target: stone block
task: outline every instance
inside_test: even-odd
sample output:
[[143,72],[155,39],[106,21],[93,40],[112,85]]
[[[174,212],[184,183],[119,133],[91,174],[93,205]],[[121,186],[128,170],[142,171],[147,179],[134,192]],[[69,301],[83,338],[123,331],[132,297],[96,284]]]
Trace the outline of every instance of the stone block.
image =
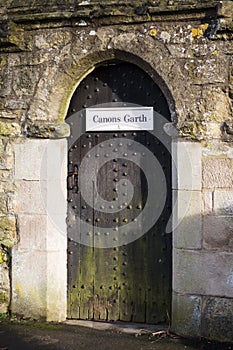
[[16,208],[17,213],[30,214],[47,214],[51,216],[60,214],[66,216],[66,195],[65,180],[63,181],[17,181]]
[[62,251],[66,250],[67,240],[67,228],[65,215],[47,215],[46,219],[47,223],[47,232],[48,232],[46,240],[47,251]]
[[173,238],[174,247],[180,248],[201,249],[202,231],[201,208],[202,204],[201,197],[202,196],[200,191],[173,191],[173,201],[175,200],[173,207]]
[[173,57],[189,59],[195,54],[195,57],[202,57],[213,53],[216,52],[216,46],[215,42],[209,43],[208,47],[204,42],[200,42],[197,44],[192,43],[194,44],[185,47],[178,42],[179,43],[173,44],[169,44],[167,45]]
[[0,135],[3,136],[8,137],[19,136],[21,132],[21,128],[19,124],[11,122],[12,123],[8,122],[2,121],[0,123]]
[[200,143],[176,141],[172,143],[172,156],[174,161],[173,168],[173,189],[184,190],[201,190],[201,147]]
[[28,140],[21,144],[15,144],[15,178],[19,180],[25,179],[26,180],[59,180],[62,176],[63,180],[66,176],[67,162],[67,141],[63,139],[59,140],[38,140]]
[[6,292],[0,290],[0,314],[7,313],[8,313],[9,309],[9,297],[6,293]]
[[202,337],[212,340],[224,342],[232,342],[233,338],[233,299],[222,298],[212,297],[208,297],[204,299],[203,309],[202,328]]
[[233,215],[233,189],[231,190],[215,190],[214,193],[213,201],[214,205],[214,210],[215,214],[224,215]]
[[13,250],[12,267],[12,312],[22,314],[26,317],[33,317],[37,318],[44,317],[49,321],[63,321],[66,317],[67,254],[66,221],[66,212],[67,208],[66,199],[67,153],[66,140],[27,140],[26,142],[15,146],[16,166],[16,173],[17,201],[16,211],[18,215],[19,243]]
[[186,61],[184,67],[193,83],[194,84],[207,84],[224,83],[227,78],[227,68],[223,69],[223,67],[227,67],[227,59],[223,56],[216,56],[212,55],[203,60],[204,59],[198,58],[194,58]]
[[25,181],[21,180],[23,181],[18,181],[16,182],[17,188],[17,193],[16,197],[17,203],[17,213],[30,214],[45,214],[47,213],[46,202],[47,198],[46,185],[45,181]]
[[229,250],[233,250],[233,217],[225,216],[205,216],[203,219],[203,244],[204,248],[209,249],[216,249],[228,251]]
[[[231,118],[229,106],[228,95],[220,87],[215,86],[211,84],[207,84],[202,86],[202,97],[200,101],[201,106],[198,107],[201,108],[202,112],[202,120],[206,125],[210,122],[219,122],[221,123],[226,120]],[[227,69],[226,72],[227,74]]]
[[1,193],[0,202],[0,213],[2,214],[6,214],[7,208],[7,197],[5,193]]
[[15,216],[11,216],[7,215],[9,216],[4,216],[0,217],[0,244],[1,244],[6,247],[12,247],[17,241],[17,237],[16,220]]
[[15,213],[15,209],[17,206],[16,200],[16,196],[14,192],[8,192],[7,195],[7,209],[9,214],[12,213],[12,214]]
[[0,169],[0,182],[10,182],[12,179],[12,175],[11,171],[10,171],[6,169]]
[[191,251],[187,251],[178,249],[174,249],[173,256],[173,288],[175,292],[180,293],[220,296],[233,297],[233,272],[232,268],[233,264],[233,253],[225,252]]
[[45,215],[30,215],[20,214],[18,217],[18,232],[19,236],[18,251],[63,251],[66,246],[66,224],[64,216],[54,215],[53,217]]
[[16,246],[12,250],[12,301],[11,308],[13,313],[21,315],[25,317],[44,318],[46,317],[47,309],[46,292],[47,294],[47,253],[39,251],[26,252],[19,251]]
[[202,298],[199,296],[185,295],[181,295],[173,292],[172,311],[172,331],[177,334],[184,336],[200,337],[201,333],[201,310]]
[[49,321],[64,321],[66,317],[66,286],[67,282],[66,263],[66,247],[65,245],[63,251],[59,252],[25,251],[26,252],[19,251],[17,247],[14,247],[12,253],[13,260],[12,269],[12,298],[11,309],[13,313],[21,315],[25,317],[44,318]]
[[70,128],[68,124],[64,123],[45,123],[45,121],[41,122],[42,121],[33,121],[35,122],[31,122],[26,125],[26,132],[28,137],[32,137],[43,139],[61,139],[69,136],[70,132]]
[[41,174],[42,170],[42,158],[46,159],[46,155],[45,152],[48,142],[47,140],[27,140],[21,144],[17,144],[14,146],[15,156],[15,180],[43,180]]
[[7,65],[6,59],[1,57],[0,62],[0,68],[1,66],[0,75],[0,96],[3,97],[4,97],[10,94],[11,90],[12,78],[12,72]]
[[0,167],[1,169],[6,170],[12,170],[13,168],[14,160],[13,156],[9,156],[9,155],[5,157],[4,157],[1,162]]
[[4,263],[0,263],[0,313],[4,313],[8,312],[8,310],[10,299],[10,287],[9,270],[6,264]]
[[219,5],[219,15],[223,16],[224,17],[228,17],[232,19],[233,15],[233,5],[232,1],[227,0],[223,2],[222,2],[220,7]]
[[233,159],[225,158],[207,157],[203,157],[202,162],[203,166],[202,169],[202,178],[203,188],[207,188],[211,189],[218,188],[233,188]]
[[42,172],[42,178],[46,178],[49,181],[59,180],[63,182],[65,180],[66,183],[67,171],[67,140],[65,139],[60,139],[58,140],[49,140],[49,141],[46,148],[46,164],[44,167],[44,163],[42,169],[46,168],[46,170]]
[[[65,181],[58,180],[51,181],[47,182],[46,181],[47,188],[42,189],[42,192],[43,198],[46,203],[46,211],[48,215],[52,216],[60,214],[66,215],[67,205],[67,194],[65,185]],[[45,185],[45,182],[43,182],[42,185]]]
[[46,251],[46,241],[47,219],[47,215],[30,215],[20,214],[18,217],[19,239],[18,247],[18,251]]
[[212,214],[213,210],[213,192],[211,191],[203,191],[203,214],[205,215]]
[[57,252],[50,252],[47,256],[47,264],[48,268],[47,273],[47,279],[48,283],[47,290],[47,313],[46,317],[47,321],[58,321],[58,322],[66,320],[67,304],[67,262],[66,245],[63,246],[63,251]]
[[14,92],[17,97],[22,99],[27,98],[33,96],[33,95],[35,88],[36,82],[38,82],[39,76],[39,70],[38,66],[22,66],[20,67],[15,67],[14,69],[14,73],[13,86]]
[[10,170],[13,168],[14,162],[13,151],[11,146],[10,143],[4,144],[1,141],[0,148],[0,169],[3,170]]
[[[208,138],[209,139],[221,139],[222,133],[221,126],[222,128],[222,123],[220,122],[211,121],[207,121],[206,124],[206,135]],[[214,120],[214,115],[213,118]]]

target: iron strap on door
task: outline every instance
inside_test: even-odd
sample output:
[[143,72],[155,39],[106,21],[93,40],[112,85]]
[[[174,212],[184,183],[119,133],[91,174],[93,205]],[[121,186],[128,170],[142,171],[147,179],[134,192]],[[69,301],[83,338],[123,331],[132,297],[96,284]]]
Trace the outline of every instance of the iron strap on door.
[[[118,132],[85,132],[76,140],[71,140],[68,157],[68,219],[68,314],[69,318],[103,320],[116,320],[155,323],[166,321],[170,309],[171,291],[171,236],[164,233],[171,211],[171,163],[168,138],[166,146],[149,131],[133,131],[123,130]],[[125,63],[118,64],[97,68],[81,82],[71,101],[67,121],[75,112],[82,121],[81,111],[89,107],[101,104],[125,102],[145,106],[151,106],[169,120],[169,111],[165,98],[156,84],[146,73],[134,65]],[[157,181],[165,182],[167,189],[161,214],[153,225],[145,234],[141,234],[147,224],[137,219],[146,207],[149,198],[154,198],[154,209],[158,204],[159,194],[155,184],[155,192],[153,197],[153,188],[148,188],[148,181],[154,181],[157,175]],[[100,248],[101,239],[110,240],[109,226],[115,239],[122,239],[125,229],[131,222],[135,232],[135,239],[126,244],[118,244],[116,240],[107,248]],[[154,157],[162,170],[149,178],[146,170],[152,167],[150,155]],[[139,148],[131,152],[135,144]],[[129,189],[132,184],[133,196]],[[119,196],[123,197],[119,206]],[[71,125],[71,133],[75,126]]]

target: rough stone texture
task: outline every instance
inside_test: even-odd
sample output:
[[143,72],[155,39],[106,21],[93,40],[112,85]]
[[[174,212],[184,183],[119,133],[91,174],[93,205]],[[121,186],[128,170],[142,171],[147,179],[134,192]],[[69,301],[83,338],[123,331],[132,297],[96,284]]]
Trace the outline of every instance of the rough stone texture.
[[[209,263],[212,261],[213,266],[217,265],[221,266],[221,272],[217,266],[215,276],[223,274],[221,278],[217,282],[210,271],[210,275],[205,277],[210,279],[212,285],[215,280],[216,285],[225,284],[225,288],[221,290],[221,286],[218,292],[218,296],[214,297],[214,290],[211,291],[211,286],[206,286],[209,290],[209,296],[203,298],[203,308],[201,336],[209,339],[223,341],[232,341],[233,337],[232,328],[233,323],[232,310],[232,294],[227,293],[227,286],[232,286],[232,276],[233,272],[232,267],[226,272],[224,259],[219,261],[214,252],[229,252],[229,260],[232,261],[233,239],[233,178],[232,147],[230,143],[231,135],[229,135],[231,122],[227,121],[224,137],[225,141],[229,142],[229,148],[226,144],[221,146],[218,142],[213,142],[210,146],[203,148],[202,169],[203,203],[203,250],[203,256],[200,261],[205,264],[204,254],[206,254],[205,250],[212,252]],[[205,271],[209,270],[205,266]],[[221,281],[225,278],[225,282]]]
[[202,167],[202,171],[203,187],[211,189],[212,188],[232,188],[233,186],[233,159],[228,158],[204,157],[203,156]]
[[13,216],[2,216],[4,217],[0,217],[0,244],[8,248],[13,246],[17,241],[16,221],[16,218]]
[[193,337],[201,337],[201,332],[202,298],[199,296],[184,295],[173,293],[172,321],[172,330],[177,334],[186,336],[191,333]]
[[202,324],[202,336],[206,338],[214,340],[223,341],[223,342],[227,339],[232,342],[233,336],[233,312],[232,314],[233,306],[233,299],[220,298],[208,297],[204,299],[204,306]]
[[[9,266],[5,263],[7,262],[1,262],[1,258],[0,261],[0,313],[5,313],[8,311],[8,307],[10,299],[10,294],[9,285],[10,281],[9,276],[9,270],[8,272]],[[0,254],[2,254],[1,250],[0,249]]]
[[13,249],[13,257],[15,262],[12,274],[12,290],[13,294],[12,299],[12,312],[23,315],[27,317],[44,318],[49,321],[53,320],[60,321],[65,319],[64,311],[66,307],[66,293],[63,284],[66,283],[66,264],[64,263],[66,260],[66,254],[59,252],[52,252],[48,253],[35,250],[22,252],[15,248]]
[[205,216],[203,219],[203,244],[206,249],[212,249],[223,250],[228,251],[233,250],[233,217],[219,216]]
[[229,190],[215,190],[214,192],[214,196],[213,201],[214,205],[213,209],[216,214],[225,215],[233,215],[233,189]]
[[17,217],[14,212],[13,208],[14,196],[14,188],[12,185],[14,162],[13,151],[11,141],[5,138],[0,139],[0,313],[7,312],[9,306],[10,298],[10,264],[10,253],[9,249],[16,244],[18,240],[17,229]]
[[[187,215],[174,232],[174,244],[176,248],[174,254],[174,289],[181,294],[174,293],[173,316],[173,327],[178,333],[188,336],[199,336],[219,340],[232,340],[232,327],[228,327],[231,318],[225,310],[229,307],[232,288],[231,220],[233,191],[232,187],[233,97],[232,1],[202,0],[171,0],[146,1],[142,4],[138,0],[102,1],[91,0],[86,2],[52,0],[41,6],[42,0],[6,0],[0,6],[0,192],[0,310],[6,311],[10,293],[10,286],[7,248],[20,241],[13,250],[12,281],[13,290],[12,310],[30,317],[45,317],[49,320],[61,320],[65,318],[66,302],[65,202],[66,160],[58,156],[66,153],[65,144],[56,139],[51,143],[44,139],[52,138],[57,139],[67,137],[70,130],[64,122],[70,99],[79,82],[97,65],[110,60],[124,60],[135,64],[150,74],[159,86],[167,99],[172,117],[182,142],[175,140],[173,147],[173,185],[175,202],[173,225],[177,224],[185,210]],[[201,191],[202,195],[203,230],[200,222]],[[224,333],[219,331],[221,315],[225,329]],[[186,208],[190,196],[192,205]]]
[[22,252],[18,251],[18,248],[13,248],[12,257],[14,259],[14,263],[12,273],[12,312],[30,317],[43,318],[46,314],[46,308],[47,270],[47,253],[34,250],[30,252]]
[[187,251],[179,249],[175,249],[173,255],[174,263],[173,267],[174,271],[173,286],[174,290],[178,293],[193,294],[217,296],[225,296],[231,298],[233,297],[233,254],[225,252],[191,251]]
[[18,136],[20,133],[20,126],[16,123],[14,123],[0,122],[0,136]]
[[[9,8],[6,12],[11,20],[17,22],[27,44],[27,51],[22,51],[21,55],[3,56],[2,61],[2,66],[9,71],[8,76],[14,72],[14,79],[6,82],[11,85],[4,89],[8,97],[3,109],[8,118],[13,117],[27,120],[24,130],[31,135],[38,132],[29,120],[44,120],[57,121],[58,115],[62,120],[69,99],[74,87],[83,74],[83,70],[87,71],[103,59],[120,58],[121,52],[130,53],[139,57],[143,51],[143,60],[156,68],[157,72],[163,79],[170,91],[171,110],[175,112],[171,97],[172,95],[176,103],[176,112],[179,117],[179,127],[182,135],[196,139],[211,137],[208,123],[214,120],[219,131],[223,120],[231,117],[230,103],[228,94],[223,88],[228,76],[229,56],[223,53],[221,42],[210,42],[208,36],[214,34],[214,29],[210,23],[201,24],[197,19],[193,11],[188,24],[180,19],[184,16],[187,22],[187,12],[182,15],[182,10],[204,8],[203,12],[198,13],[199,21],[216,10],[217,1],[213,2],[187,4],[175,2],[171,5],[162,1],[154,7],[145,5],[145,13],[138,13],[136,9],[138,5],[111,3],[111,13],[108,12],[109,4],[99,9],[97,3],[90,3],[86,10],[84,5],[77,7],[69,3],[69,10],[65,11],[67,5],[61,6],[47,4],[46,10],[37,12],[40,6],[35,4],[18,6]],[[72,22],[65,23],[63,28],[53,28],[52,24],[42,24],[44,19],[48,20],[55,10],[57,21],[67,19]],[[162,11],[168,11],[164,18],[168,17],[171,24],[167,25],[160,16],[158,21],[153,22],[153,15]],[[118,21],[119,29],[105,23],[105,27],[101,28],[101,21],[112,20],[115,14],[114,24]],[[34,18],[41,19],[42,23],[33,28],[38,30],[30,30],[36,24],[30,21],[30,15]],[[48,137],[50,132],[42,125],[38,135]],[[124,24],[130,21],[141,21],[146,23],[133,26]],[[172,12],[179,9],[179,17],[173,19]],[[97,16],[90,16],[92,9],[98,16],[98,26],[96,26]],[[19,106],[23,104],[25,109],[23,114]],[[6,37],[14,30],[9,27]],[[18,100],[18,108],[15,103],[8,102]],[[20,24],[25,15],[26,22]],[[183,90],[182,81],[187,83]],[[123,8],[124,20],[120,14]],[[84,66],[81,70],[78,61]],[[33,16],[30,12],[34,6]],[[114,5],[118,9],[114,13]],[[132,10],[136,17],[132,16]],[[11,44],[8,50],[12,50]],[[181,56],[178,60],[179,51]],[[157,55],[152,54],[156,51]]]
[[[74,0],[70,0],[58,5],[56,1],[51,1],[47,6],[46,11],[41,12],[41,1],[30,1],[26,4],[22,1],[12,2],[7,6],[8,10],[8,16],[18,22],[23,21],[31,21],[35,19],[40,20],[50,20],[54,12],[59,20],[63,19],[68,20],[72,19],[79,20],[84,19],[89,23],[98,19],[98,22],[103,23],[118,23],[120,21],[125,23],[135,21],[147,21],[157,17],[160,19],[159,15],[161,11],[169,14],[170,12],[190,10],[189,17],[194,18],[196,13],[192,14],[193,9],[198,9],[204,17],[204,11],[208,11],[210,9],[215,9],[219,1],[213,0],[197,1],[189,0],[181,3],[180,1],[176,0],[172,1],[162,0],[153,2],[149,1],[145,1],[142,6],[141,2],[137,0],[131,1],[102,1],[101,4],[97,1],[93,0],[86,2],[84,1],[78,4]],[[8,38],[7,31],[5,31],[6,41]],[[184,17],[187,17],[186,12]]]

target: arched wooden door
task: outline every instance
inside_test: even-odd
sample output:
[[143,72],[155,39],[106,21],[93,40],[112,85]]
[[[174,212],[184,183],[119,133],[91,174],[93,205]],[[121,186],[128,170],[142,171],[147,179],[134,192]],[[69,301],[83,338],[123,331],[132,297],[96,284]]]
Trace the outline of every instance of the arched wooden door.
[[[68,214],[67,222],[68,230],[68,318],[96,320],[118,320],[132,322],[159,323],[167,320],[167,316],[170,312],[171,298],[171,235],[165,232],[166,225],[171,213],[171,168],[170,145],[164,146],[160,140],[148,131],[129,131],[125,130],[118,132],[114,131],[102,132],[84,132],[79,139],[72,141],[68,157]],[[119,229],[131,221],[136,220],[145,205],[148,195],[148,189],[146,175],[133,161],[133,157],[130,153],[127,160],[120,157],[116,148],[116,157],[99,166],[98,151],[94,157],[90,157],[90,169],[95,168],[98,186],[98,191],[103,198],[112,203],[118,194],[117,186],[120,180],[128,179],[134,186],[134,196],[123,209],[119,207],[119,213],[105,213],[97,210],[85,201],[84,197],[79,189],[78,178],[79,167],[82,161],[94,147],[104,147],[107,156],[113,140],[124,139],[130,142],[135,140],[151,151],[158,160],[165,175],[167,191],[163,210],[153,227],[139,238],[127,244],[105,248],[99,248],[95,246],[95,240],[99,236],[98,227],[112,226],[116,233],[116,238],[120,233]],[[169,121],[170,115],[167,103],[160,89],[149,75],[135,65],[129,63],[121,62],[98,67],[82,81],[76,90],[72,98],[67,116],[68,123],[71,115],[89,107],[105,103],[116,103],[123,102],[152,107]],[[89,240],[94,243],[88,246],[80,243],[81,235],[87,235]],[[86,231],[85,222],[92,226],[92,230]],[[71,130],[71,138],[74,125],[72,121]],[[156,207],[156,195],[153,203]],[[139,232],[144,227],[138,227]]]

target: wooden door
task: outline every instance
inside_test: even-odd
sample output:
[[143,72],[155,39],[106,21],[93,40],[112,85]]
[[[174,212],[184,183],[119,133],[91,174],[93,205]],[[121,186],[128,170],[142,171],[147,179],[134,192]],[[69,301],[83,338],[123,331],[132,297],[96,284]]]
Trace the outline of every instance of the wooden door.
[[[171,213],[171,162],[169,144],[165,145],[151,133],[146,131],[129,131],[125,130],[120,132],[85,132],[76,140],[72,140],[68,158],[68,216],[67,220],[68,232],[68,318],[112,321],[117,320],[132,322],[159,323],[167,320],[167,316],[170,312],[171,298],[171,234],[164,232]],[[127,63],[117,63],[109,65],[98,67],[80,83],[72,98],[67,117],[68,122],[71,115],[92,106],[103,103],[117,103],[122,102],[133,103],[144,106],[151,106],[169,121],[170,117],[168,106],[163,94],[152,78],[135,65]],[[123,144],[119,141],[124,139],[129,143],[136,141],[151,151],[159,162],[165,175],[167,191],[163,210],[158,220],[147,232],[137,239],[127,244],[105,248],[99,248],[96,243],[100,235],[97,227],[112,227],[116,234],[115,239],[120,236],[123,226],[136,219],[144,207],[148,196],[148,186],[145,172],[133,160],[132,153],[127,157],[121,158],[118,149]],[[90,169],[96,169],[98,193],[107,201],[112,202],[117,199],[118,191],[117,186],[120,180],[128,179],[132,183],[134,190],[133,198],[129,201],[125,192],[127,206],[115,213],[106,213],[91,206],[90,201],[95,200],[93,190],[93,196],[87,204],[79,188],[78,179],[79,167],[82,161],[92,149],[97,150],[89,162]],[[104,154],[108,156],[109,148],[115,146],[116,156],[100,167],[98,152],[98,147],[102,147]],[[71,137],[74,126],[72,121],[71,126]],[[82,244],[84,238],[88,244]],[[137,227],[138,232],[144,227]],[[153,205],[157,206],[155,197]],[[90,198],[92,195],[89,187]]]

